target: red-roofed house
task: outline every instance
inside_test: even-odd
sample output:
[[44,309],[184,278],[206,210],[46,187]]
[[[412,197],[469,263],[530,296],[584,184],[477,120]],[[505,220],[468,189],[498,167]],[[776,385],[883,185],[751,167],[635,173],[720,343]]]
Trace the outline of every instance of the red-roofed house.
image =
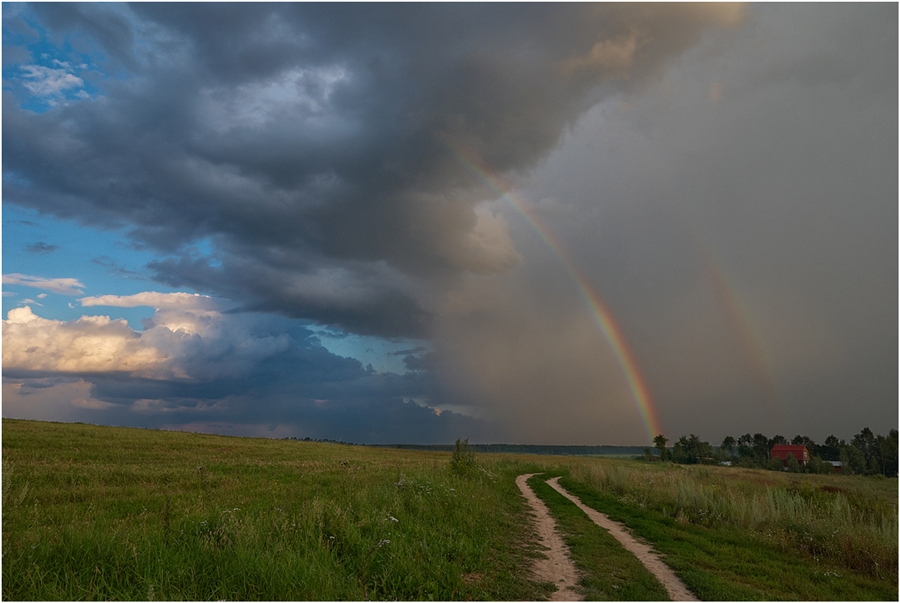
[[788,454],[792,454],[801,466],[808,464],[810,457],[809,451],[805,445],[774,445],[771,451],[771,459],[781,459],[784,467],[787,467]]

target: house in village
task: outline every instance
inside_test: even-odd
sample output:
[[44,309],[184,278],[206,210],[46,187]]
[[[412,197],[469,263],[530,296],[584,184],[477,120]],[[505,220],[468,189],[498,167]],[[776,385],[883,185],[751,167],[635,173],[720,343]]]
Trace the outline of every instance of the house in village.
[[825,462],[830,464],[833,468],[834,473],[843,474],[843,463],[840,461],[833,461],[829,460]]
[[805,445],[774,445],[771,451],[771,459],[777,459],[781,460],[784,468],[788,467],[788,455],[792,455],[802,467],[806,465],[810,462],[810,453]]

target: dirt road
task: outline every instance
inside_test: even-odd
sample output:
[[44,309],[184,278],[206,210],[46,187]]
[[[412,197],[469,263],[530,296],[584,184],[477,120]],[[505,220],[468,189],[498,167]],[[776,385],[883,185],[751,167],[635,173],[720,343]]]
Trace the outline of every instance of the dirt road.
[[551,582],[556,585],[558,590],[551,595],[550,601],[578,601],[583,600],[582,596],[574,590],[578,583],[580,577],[576,568],[570,557],[568,548],[556,530],[556,522],[550,515],[547,507],[534,493],[526,482],[533,474],[524,474],[517,477],[516,482],[522,493],[531,506],[535,516],[535,526],[542,545],[546,547],[546,559],[537,559],[533,567],[535,580]]
[[[550,516],[546,505],[530,490],[525,481],[535,474],[526,474],[518,477],[516,483],[534,510],[539,534],[545,546],[549,546],[548,560],[539,560],[534,570],[536,578],[556,583],[559,589],[550,600],[582,600],[581,596],[573,590],[578,581],[578,574],[568,554],[568,549],[555,529],[555,520]],[[636,540],[622,525],[611,520],[605,515],[585,505],[576,497],[560,486],[558,477],[547,480],[548,484],[579,507],[594,523],[606,530],[641,561],[644,565],[662,584],[673,601],[694,601],[698,600],[672,571],[649,546]]]

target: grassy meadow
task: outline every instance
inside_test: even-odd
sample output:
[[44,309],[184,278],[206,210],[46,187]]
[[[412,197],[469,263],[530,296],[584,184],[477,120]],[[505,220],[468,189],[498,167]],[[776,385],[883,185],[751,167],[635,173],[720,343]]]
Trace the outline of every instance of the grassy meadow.
[[611,459],[482,454],[472,463],[451,464],[451,453],[397,450],[323,443],[243,438],[82,425],[2,420],[2,595],[5,600],[389,600],[544,600],[555,587],[529,580],[528,566],[539,553],[514,476],[527,472],[545,472],[530,481],[556,517],[583,576],[581,587],[588,600],[664,600],[660,585],[603,531],[542,482],[552,475],[563,475],[562,484],[592,506],[627,524],[637,535],[651,542],[694,592],[704,599],[761,600],[897,600],[897,481],[857,477],[793,475],[725,468],[689,467]]
[[449,470],[448,453],[407,452],[354,446],[3,420],[3,598],[7,600],[52,599],[206,600],[537,599],[547,587],[524,580],[520,568],[528,563],[529,548],[522,542],[523,506],[508,465],[503,461],[459,475]]

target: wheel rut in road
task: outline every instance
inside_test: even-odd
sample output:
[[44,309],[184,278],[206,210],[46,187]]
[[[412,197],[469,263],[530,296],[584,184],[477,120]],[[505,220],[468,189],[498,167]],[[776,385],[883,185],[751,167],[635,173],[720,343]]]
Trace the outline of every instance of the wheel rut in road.
[[[583,600],[583,596],[575,591],[580,577],[569,553],[569,549],[557,531],[556,523],[545,504],[534,493],[526,482],[535,473],[519,475],[515,481],[523,495],[529,503],[534,513],[535,526],[541,543],[547,548],[546,559],[537,559],[532,570],[536,579],[554,583],[559,589],[550,596],[551,601],[568,601]],[[635,539],[622,524],[611,520],[605,515],[583,504],[581,500],[567,491],[558,482],[559,476],[546,481],[549,485],[576,505],[597,525],[606,530],[627,550],[634,554],[661,583],[673,601],[699,601],[650,546]]]

